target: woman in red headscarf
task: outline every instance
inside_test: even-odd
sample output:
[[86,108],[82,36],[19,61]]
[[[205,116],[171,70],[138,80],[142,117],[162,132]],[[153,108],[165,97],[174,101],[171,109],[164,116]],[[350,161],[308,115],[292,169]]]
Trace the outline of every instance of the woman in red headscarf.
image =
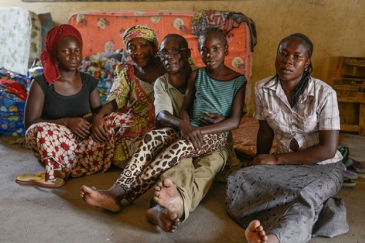
[[[88,74],[78,71],[82,61],[82,39],[79,31],[70,25],[64,24],[53,28],[47,33],[45,49],[40,57],[44,69],[43,74],[36,76],[31,85],[25,109],[25,119],[24,123],[27,130],[25,135],[26,141],[36,157],[46,166],[45,175],[33,177],[18,176],[16,182],[23,184],[36,184],[41,186],[52,187],[62,186],[69,176],[80,176],[84,174],[92,174],[101,170],[106,171],[109,167],[104,165],[104,160],[110,160],[113,153],[108,150],[109,143],[101,143],[94,141],[91,137],[91,115],[96,113],[102,105],[97,86],[98,80]],[[128,115],[121,115],[109,118],[107,125],[121,124],[128,125]],[[127,121],[121,121],[125,116]]]

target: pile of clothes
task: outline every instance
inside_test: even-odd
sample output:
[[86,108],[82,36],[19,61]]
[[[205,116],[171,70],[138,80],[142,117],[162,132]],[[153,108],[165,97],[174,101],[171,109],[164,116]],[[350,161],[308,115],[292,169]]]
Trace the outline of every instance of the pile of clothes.
[[24,109],[29,87],[30,80],[25,76],[5,69],[0,67],[0,135],[9,136],[23,136],[25,133],[24,122],[23,124],[24,116]]

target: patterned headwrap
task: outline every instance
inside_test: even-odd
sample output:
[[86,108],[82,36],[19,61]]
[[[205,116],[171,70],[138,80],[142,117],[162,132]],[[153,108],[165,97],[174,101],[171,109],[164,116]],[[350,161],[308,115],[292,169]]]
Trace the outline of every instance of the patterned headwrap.
[[77,29],[70,25],[66,24],[61,24],[63,25],[53,27],[47,34],[45,44],[45,48],[41,55],[41,60],[43,68],[43,73],[47,82],[52,85],[60,76],[60,71],[58,67],[58,61],[55,57],[57,53],[59,44],[62,39],[68,36],[72,36],[76,38],[80,43],[82,48],[82,38],[80,33]]
[[133,26],[126,30],[123,37],[123,41],[126,47],[128,46],[128,44],[132,39],[137,38],[142,38],[147,40],[155,44],[156,47],[158,47],[158,40],[156,35],[155,32],[151,29],[147,27],[139,25],[135,26]]

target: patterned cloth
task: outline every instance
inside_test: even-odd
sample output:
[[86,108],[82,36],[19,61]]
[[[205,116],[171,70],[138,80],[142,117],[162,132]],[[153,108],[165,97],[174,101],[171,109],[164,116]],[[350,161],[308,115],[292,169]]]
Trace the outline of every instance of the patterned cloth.
[[49,84],[53,84],[61,75],[60,71],[58,67],[58,61],[56,58],[57,53],[59,44],[63,38],[70,36],[75,37],[79,42],[82,49],[82,38],[80,32],[76,28],[72,26],[67,24],[62,25],[53,27],[47,34],[45,44],[45,48],[41,55],[41,59],[43,68],[43,72],[46,80]]
[[132,118],[130,114],[120,113],[114,113],[104,118],[108,128],[108,141],[103,143],[96,142],[90,137],[84,140],[79,140],[67,127],[53,123],[42,122],[33,124],[26,132],[25,136],[27,143],[32,150],[34,154],[45,166],[46,169],[45,180],[55,180],[54,170],[62,170],[62,168],[67,168],[71,169],[71,176],[78,177],[85,174],[90,175],[101,171],[106,172],[110,167],[114,150],[114,141],[121,138],[126,128],[132,124]]
[[132,65],[128,63],[125,63],[117,67],[116,77],[108,97],[107,98],[107,102],[115,100],[118,106],[120,112],[133,115],[133,123],[125,132],[123,137],[115,141],[115,153],[113,159],[113,163],[119,167],[124,168],[138,146],[145,133],[153,129],[154,129],[154,122],[155,112],[153,103],[154,99],[153,84],[138,79],[134,74],[134,70]]
[[343,181],[343,175],[341,162],[322,165],[266,165],[250,166],[242,169],[231,176],[228,180],[226,196],[226,208],[229,215],[240,225],[245,229],[253,219],[258,219],[264,227],[266,234],[275,234],[278,238],[280,243],[304,243],[309,241],[313,237],[319,236],[326,237],[332,237],[349,232],[349,227],[346,218],[346,210],[343,200],[339,198],[333,198],[341,188]]
[[[255,109],[254,118],[261,120],[266,120],[275,133],[277,145],[277,153],[285,153],[292,152],[289,147],[292,139],[295,138],[299,145],[299,150],[310,147],[319,143],[318,130],[340,130],[340,123],[338,106],[336,93],[329,85],[318,79],[311,77],[308,83],[308,86],[301,96],[297,107],[291,107],[283,90],[279,82],[271,77],[269,77],[255,84]],[[332,163],[342,160],[342,156],[338,150],[334,158],[319,162],[319,164]]]
[[123,37],[123,40],[126,47],[128,46],[128,44],[132,39],[137,38],[142,38],[154,43],[155,47],[158,47],[158,40],[156,35],[154,31],[151,29],[147,27],[139,25],[135,26],[130,27],[128,30],[127,29]]
[[255,22],[250,18],[246,16],[240,12],[227,12],[212,10],[202,10],[196,12],[193,17],[192,22],[192,34],[197,35],[206,29],[211,28],[218,28],[223,30],[230,38],[231,34],[228,33],[234,28],[238,28],[242,22],[246,23],[250,30],[251,38],[251,51],[254,52],[254,47],[257,42],[256,29]]

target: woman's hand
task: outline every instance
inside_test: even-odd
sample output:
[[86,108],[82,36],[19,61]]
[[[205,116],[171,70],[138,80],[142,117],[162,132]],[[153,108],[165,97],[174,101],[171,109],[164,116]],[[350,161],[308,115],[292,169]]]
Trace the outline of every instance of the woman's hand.
[[74,118],[69,118],[68,124],[67,126],[73,134],[75,134],[79,139],[83,139],[87,138],[90,134],[91,133],[90,128],[91,130],[91,125],[88,121],[83,118],[77,117],[72,117]]
[[95,141],[100,142],[104,142],[108,140],[108,132],[107,134],[108,129],[106,123],[105,123],[103,118],[99,115],[95,115],[92,122],[92,132],[91,136]]
[[198,118],[198,125],[202,127],[219,123],[227,118],[217,113],[211,113],[205,112],[206,116],[202,116]]
[[274,165],[279,164],[278,157],[276,155],[268,154],[261,154],[257,156],[256,156],[253,161],[253,165]]

